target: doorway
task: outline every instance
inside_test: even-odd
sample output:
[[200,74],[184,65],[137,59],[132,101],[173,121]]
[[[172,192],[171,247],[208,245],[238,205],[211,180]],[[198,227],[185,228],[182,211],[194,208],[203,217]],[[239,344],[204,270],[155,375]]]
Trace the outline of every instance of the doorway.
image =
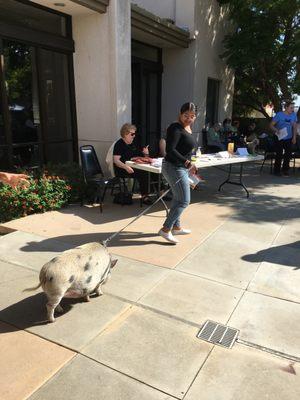
[[137,127],[137,141],[140,146],[149,146],[150,155],[158,155],[158,145],[161,134],[161,85],[163,69],[161,59],[161,49],[143,44],[139,42],[133,41],[132,44],[132,121]]
[[219,100],[220,82],[219,80],[208,78],[207,85],[206,109],[206,120],[205,122],[211,126],[215,123],[218,122],[219,104]]

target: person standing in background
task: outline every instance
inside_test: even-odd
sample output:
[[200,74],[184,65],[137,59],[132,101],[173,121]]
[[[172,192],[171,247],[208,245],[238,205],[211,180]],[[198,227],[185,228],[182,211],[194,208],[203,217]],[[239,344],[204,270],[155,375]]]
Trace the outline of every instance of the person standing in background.
[[300,105],[299,107],[296,115],[297,117],[295,129],[296,131],[296,141],[297,151],[300,151]]
[[[280,111],[274,116],[270,125],[270,129],[275,133],[276,137],[275,150],[276,154],[274,168],[274,175],[280,176],[282,175],[289,176],[289,166],[292,150],[292,144],[296,144],[296,115],[294,111],[294,103],[290,101],[286,102],[284,111]],[[283,164],[281,163],[283,158]]]

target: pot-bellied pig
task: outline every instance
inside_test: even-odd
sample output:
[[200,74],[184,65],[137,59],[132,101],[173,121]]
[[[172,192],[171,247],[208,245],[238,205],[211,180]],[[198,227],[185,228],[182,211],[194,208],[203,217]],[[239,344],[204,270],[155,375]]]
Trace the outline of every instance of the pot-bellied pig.
[[41,285],[48,299],[47,306],[47,317],[49,321],[54,322],[54,309],[58,312],[63,312],[60,302],[63,297],[72,298],[84,298],[89,302],[89,295],[95,292],[98,296],[102,294],[101,286],[106,283],[111,274],[111,270],[115,265],[117,261],[112,259],[106,247],[99,243],[88,243],[70,250],[65,251],[45,264],[42,268],[39,276],[40,284],[34,288],[26,289],[24,291],[37,290]]

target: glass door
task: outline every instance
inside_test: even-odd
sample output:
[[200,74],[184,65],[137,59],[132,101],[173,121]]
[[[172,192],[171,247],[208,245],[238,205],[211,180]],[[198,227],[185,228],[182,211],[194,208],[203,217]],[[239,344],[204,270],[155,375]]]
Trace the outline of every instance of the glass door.
[[211,126],[218,121],[219,98],[219,95],[220,81],[214,79],[208,78],[207,87],[206,108],[206,124],[208,124]]
[[161,79],[162,75],[161,54],[161,50],[157,48],[151,47],[137,42],[133,42],[132,73],[132,122],[137,126],[138,132],[137,140],[141,146],[149,145],[150,155],[158,155],[158,144],[161,134]]
[[55,163],[73,161],[77,152],[74,134],[74,111],[75,107],[70,84],[70,58],[69,54],[44,49],[38,46],[32,46],[22,42],[0,39],[0,168],[9,169],[20,167],[30,167],[42,165],[48,162]]
[[17,166],[30,166],[38,164],[40,157],[40,129],[39,106],[37,75],[35,69],[35,62],[36,52],[34,47],[13,41],[3,40],[2,50],[3,52],[3,67],[5,90],[5,94],[7,101],[8,115],[7,122],[9,130],[11,133],[8,144],[11,144],[8,150],[13,164]]

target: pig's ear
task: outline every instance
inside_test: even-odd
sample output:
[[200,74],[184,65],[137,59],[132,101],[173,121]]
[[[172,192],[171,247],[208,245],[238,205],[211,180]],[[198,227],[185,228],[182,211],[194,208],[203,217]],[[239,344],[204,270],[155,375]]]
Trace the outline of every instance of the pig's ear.
[[113,268],[116,264],[118,260],[119,259],[112,259],[110,264],[110,268]]

